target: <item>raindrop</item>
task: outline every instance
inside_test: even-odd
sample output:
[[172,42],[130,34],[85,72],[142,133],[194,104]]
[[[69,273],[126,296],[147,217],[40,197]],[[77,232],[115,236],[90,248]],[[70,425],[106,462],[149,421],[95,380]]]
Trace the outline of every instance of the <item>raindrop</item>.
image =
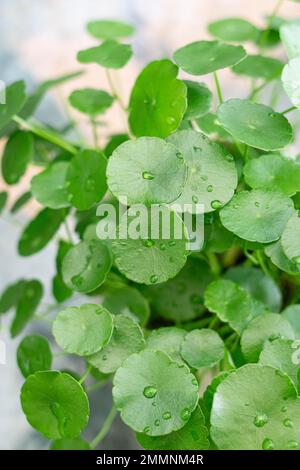
[[79,287],[81,286],[83,282],[83,277],[82,279],[81,275],[76,275],[71,278],[71,282],[76,286]]
[[102,358],[103,361],[106,361],[107,360],[107,356],[105,355],[103,355]]
[[291,419],[287,418],[283,421],[284,426],[290,428],[294,427],[293,426],[293,423]]
[[143,179],[148,180],[152,180],[154,179],[154,175],[150,172],[146,171],[145,170],[142,174]]
[[272,118],[275,118],[276,116],[276,114],[274,113],[269,113],[268,116]]
[[165,243],[161,243],[159,246],[160,250],[165,251],[166,249],[166,244]]
[[183,160],[183,155],[179,152],[177,152],[176,155],[177,158],[181,160]]
[[143,431],[143,432],[147,434],[150,430],[150,427],[148,426],[146,426]]
[[155,243],[151,240],[143,240],[143,245],[148,248],[152,247]]
[[211,202],[211,206],[213,209],[217,209],[216,210],[221,208],[222,207],[222,203],[218,200],[215,200]]
[[[279,334],[273,333],[275,334],[273,334],[269,337],[269,341],[272,342],[276,340],[281,338],[281,335]],[[281,371],[277,370],[279,371],[275,371],[280,373],[276,373],[278,374],[276,375],[283,376]]]
[[198,202],[198,197],[195,195],[192,196],[192,200],[196,205]]
[[157,389],[155,387],[151,386],[147,386],[146,388],[145,386],[143,393],[146,398],[153,398],[155,397],[157,393]]
[[286,412],[287,410],[287,406],[282,406],[281,411],[282,412]]
[[192,379],[192,384],[198,387],[198,383],[197,379]]
[[226,155],[226,159],[229,163],[230,162],[234,161],[234,157],[230,154]]
[[156,419],[154,423],[154,425],[158,427],[160,424],[160,420],[158,419]]
[[268,421],[268,417],[264,414],[260,415],[257,415],[254,419],[254,423],[256,427],[263,427]]
[[256,207],[260,207],[260,203],[259,202],[255,202],[255,205]]
[[150,278],[150,282],[153,284],[155,284],[158,280],[158,276],[156,275],[152,275]]
[[213,190],[213,186],[211,185],[210,184],[207,188],[207,192],[212,192]]
[[262,444],[262,449],[265,450],[274,450],[275,446],[273,440],[269,439],[270,438],[265,438]]
[[190,413],[191,414],[189,410],[186,408],[184,409],[183,409],[180,415],[180,416],[183,421],[187,421],[190,417]]
[[158,405],[157,404],[154,400],[152,403],[152,407],[153,405],[154,407]]
[[174,241],[169,241],[168,244],[170,247],[174,247],[176,245],[176,241],[172,240]]
[[164,420],[168,420],[171,419],[171,413],[169,412],[164,412],[166,413],[162,413],[164,414],[162,415]]

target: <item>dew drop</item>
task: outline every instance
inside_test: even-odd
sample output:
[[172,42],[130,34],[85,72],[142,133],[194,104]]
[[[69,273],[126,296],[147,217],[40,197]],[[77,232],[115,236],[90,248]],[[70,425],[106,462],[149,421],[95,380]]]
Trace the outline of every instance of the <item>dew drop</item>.
[[260,415],[257,415],[254,419],[254,425],[257,427],[263,427],[268,421],[268,417],[264,414]]
[[198,387],[198,383],[197,379],[192,379],[192,383],[193,385]]
[[176,241],[172,240],[168,242],[168,244],[170,247],[174,247],[176,245]]
[[81,286],[83,282],[83,277],[82,279],[81,275],[76,275],[71,278],[71,282],[76,286],[79,287]]
[[179,160],[183,160],[183,156],[182,153],[178,152],[177,151],[176,156]]
[[277,369],[275,371],[275,375],[276,375],[280,377],[285,377],[284,371],[283,373],[281,370]]
[[159,246],[160,250],[165,251],[166,249],[166,244],[165,243],[161,243]]
[[150,430],[150,427],[148,426],[146,426],[143,431],[143,432],[147,434]]
[[286,406],[282,406],[281,411],[282,412],[286,412],[287,411],[287,407]]
[[183,409],[180,415],[181,419],[184,421],[190,420],[189,419],[191,414],[189,410],[186,408],[184,409]]
[[154,424],[157,428],[160,424],[160,421],[161,420],[157,419],[154,421]]
[[222,207],[222,203],[218,200],[215,200],[211,202],[211,207],[216,210],[221,208]]
[[207,188],[207,192],[212,192],[213,190],[213,186],[211,185],[210,184]]
[[158,280],[158,276],[156,275],[152,275],[150,278],[150,282],[153,284],[155,284]]
[[226,159],[229,163],[230,162],[234,161],[234,157],[230,154],[226,155]]
[[155,178],[153,174],[150,172],[146,171],[145,170],[142,174],[143,179],[148,180],[153,180]]
[[275,446],[273,440],[269,439],[270,438],[265,438],[262,444],[262,449],[265,450],[274,450]]
[[157,404],[154,400],[152,403],[153,408],[154,407],[158,406],[157,405]]
[[171,419],[171,413],[169,412],[164,412],[162,416],[164,420],[168,420]]
[[[269,341],[272,342],[276,340],[281,338],[281,335],[279,334],[273,333],[275,334],[273,334],[269,337]],[[279,375],[281,374],[276,374]],[[280,372],[279,370],[278,372]]]
[[155,243],[151,240],[143,240],[143,242],[142,242],[145,247],[148,248],[152,247]]
[[275,118],[276,116],[276,114],[274,113],[270,113],[267,115],[271,118]]
[[260,207],[260,203],[256,201],[255,204],[256,207]]
[[151,399],[149,398],[153,398],[155,397],[157,393],[157,389],[155,387],[151,386],[147,386],[146,388],[145,386],[143,393],[145,397]]
[[202,175],[201,178],[202,181],[207,181],[208,180],[208,176],[206,175]]
[[292,441],[289,441],[287,445],[289,449],[297,449],[298,447],[298,442],[294,440],[290,440]]
[[106,361],[107,360],[107,356],[105,355],[103,355],[102,358],[103,361]]
[[192,198],[193,203],[197,204],[199,199],[198,198],[196,195],[193,195]]
[[287,418],[283,421],[284,426],[288,428],[292,428],[293,427],[293,423],[291,419]]

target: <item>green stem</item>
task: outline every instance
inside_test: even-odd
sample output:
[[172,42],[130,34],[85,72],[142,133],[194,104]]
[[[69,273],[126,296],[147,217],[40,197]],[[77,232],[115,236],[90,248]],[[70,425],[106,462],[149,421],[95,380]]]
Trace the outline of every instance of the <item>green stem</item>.
[[89,374],[92,369],[92,367],[93,366],[89,365],[86,370],[85,372],[79,381],[80,385],[81,384],[85,381]]
[[214,79],[218,96],[219,102],[221,105],[223,102],[223,97],[221,88],[217,73],[218,72],[214,72],[213,75],[214,75]]
[[257,259],[261,268],[265,274],[269,277],[271,277],[268,269],[263,256],[262,252],[259,249],[256,253]]
[[270,83],[266,81],[266,82],[263,83],[259,86],[253,89],[250,95],[249,96],[249,100],[253,100],[255,99],[257,94],[265,88],[265,87]]
[[221,268],[217,255],[214,253],[207,252],[207,257],[211,270],[215,275],[219,276],[221,272]]
[[86,391],[87,393],[91,393],[100,389],[109,382],[104,381],[102,382],[98,382],[93,384],[88,387],[86,387]]
[[97,124],[94,118],[92,116],[90,121],[91,123],[92,131],[94,147],[97,149],[99,148],[98,138],[97,125]]
[[245,255],[254,265],[258,265],[259,263],[255,257],[251,254],[247,251],[249,250],[244,249],[244,253]]
[[103,425],[99,432],[91,442],[90,445],[92,449],[95,449],[103,439],[109,431],[117,413],[117,411],[114,405],[113,405],[103,424]]
[[74,242],[72,234],[69,226],[68,221],[69,220],[65,219],[64,224],[67,235],[71,244],[74,244]]
[[31,122],[23,120],[21,117],[15,115],[12,119],[24,129],[29,131],[49,142],[60,147],[68,152],[72,154],[77,154],[77,149],[71,144],[52,131],[43,127],[38,123],[35,124]]
[[297,107],[295,106],[291,106],[293,107],[290,107],[281,112],[280,114],[284,115],[297,109]]
[[106,73],[108,82],[111,89],[112,94],[114,98],[118,101],[123,111],[127,112],[126,106],[125,105],[120,95],[117,90],[112,77],[111,73],[109,69],[106,69]]

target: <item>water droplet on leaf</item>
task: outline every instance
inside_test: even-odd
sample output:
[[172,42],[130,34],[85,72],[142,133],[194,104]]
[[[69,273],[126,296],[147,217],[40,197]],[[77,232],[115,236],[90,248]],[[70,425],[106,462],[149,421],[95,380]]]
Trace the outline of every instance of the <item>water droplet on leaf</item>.
[[265,450],[274,450],[275,446],[273,441],[271,439],[267,438],[265,438],[262,444],[262,449]]
[[155,397],[157,393],[157,389],[155,387],[151,386],[147,386],[146,388],[145,386],[143,393],[146,398],[153,398]]
[[168,420],[171,419],[171,413],[170,412],[167,412],[163,413],[163,418],[164,420]]
[[254,419],[254,423],[256,427],[263,427],[268,421],[268,417],[264,414],[260,415],[257,415]]
[[156,275],[152,275],[150,278],[150,282],[153,284],[155,284],[158,280],[158,276]]
[[145,170],[142,174],[143,179],[148,180],[153,180],[155,178],[153,174],[150,172],[146,171]]
[[221,208],[222,207],[222,203],[218,200],[215,200],[211,202],[211,207],[216,210]]
[[185,421],[189,420],[191,414],[189,410],[186,408],[181,412],[180,416],[183,421]]

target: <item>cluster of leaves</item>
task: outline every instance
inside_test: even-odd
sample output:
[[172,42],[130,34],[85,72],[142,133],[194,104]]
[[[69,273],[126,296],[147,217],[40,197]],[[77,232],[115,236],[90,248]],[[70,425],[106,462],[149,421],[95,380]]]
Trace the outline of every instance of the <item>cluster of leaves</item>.
[[[46,337],[33,334],[25,336],[18,347],[17,362],[25,380],[21,393],[21,404],[28,421],[38,431],[51,440],[53,449],[88,449],[97,446],[108,431],[117,411],[125,423],[136,432],[138,442],[146,449],[300,449],[300,359],[295,346],[300,336],[300,195],[300,160],[281,152],[293,141],[294,131],[285,114],[300,107],[300,21],[287,21],[277,16],[275,11],[268,19],[264,31],[242,19],[227,19],[209,24],[209,32],[217,39],[190,43],[174,52],[173,60],[163,59],[149,63],[136,79],[128,106],[123,104],[111,71],[125,66],[132,56],[131,46],[120,41],[134,33],[130,25],[113,21],[95,21],[88,24],[88,32],[101,43],[78,54],[79,63],[96,63],[106,69],[111,92],[87,88],[73,91],[69,99],[70,105],[89,117],[94,133],[93,147],[70,142],[65,130],[51,129],[34,121],[31,117],[47,89],[79,74],[74,74],[44,83],[31,96],[26,96],[24,82],[15,82],[7,88],[7,104],[0,107],[0,133],[7,138],[2,160],[2,175],[8,186],[18,183],[29,165],[46,167],[32,179],[30,189],[14,202],[11,212],[15,213],[33,197],[44,207],[22,232],[18,245],[18,253],[25,258],[39,252],[53,239],[57,238],[56,272],[52,288],[59,312],[51,321],[54,340],[63,353],[79,356],[87,368],[80,380],[77,373],[52,369],[52,346]],[[181,212],[171,212],[167,205],[175,201],[184,211],[184,205],[202,203],[205,211],[205,244],[200,252],[188,252],[186,240],[155,238],[99,240],[96,235],[96,207],[108,199],[115,207],[125,195],[128,202],[127,219],[131,217],[130,206],[134,204],[157,205],[186,233]],[[11,337],[19,336],[32,319],[37,319],[44,288],[39,281],[22,279],[5,289],[0,302],[1,315],[15,307],[15,316],[11,324]],[[98,435],[90,444],[81,437],[89,418],[89,393],[112,379],[114,405]],[[99,149],[98,137],[99,117],[115,103],[119,103],[127,118],[128,128],[124,134],[112,135],[105,148]],[[252,83],[248,98],[223,100],[218,71],[227,67]],[[294,107],[280,112],[258,101],[261,89],[281,82]],[[179,68],[191,76],[213,75],[220,103],[213,112],[212,93],[202,81],[178,79]],[[281,37],[289,58],[288,64],[267,55],[269,50],[280,44]],[[244,46],[236,43],[255,43],[259,52],[249,56]],[[79,307],[72,296],[75,292],[89,296]],[[60,229],[64,224],[70,240],[65,240]],[[1,208],[6,205],[7,193],[1,193]],[[125,229],[126,219],[121,218],[118,230]],[[85,385],[89,374],[94,383]]]

